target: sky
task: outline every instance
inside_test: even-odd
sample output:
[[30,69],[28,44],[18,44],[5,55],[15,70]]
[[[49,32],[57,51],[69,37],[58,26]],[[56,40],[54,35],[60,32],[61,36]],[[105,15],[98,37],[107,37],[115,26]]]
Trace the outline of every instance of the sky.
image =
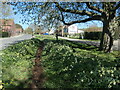
[[90,22],[76,24],[79,30],[80,29],[89,28],[91,26],[93,26],[102,27],[103,25],[101,21],[97,21],[93,20],[95,21],[88,21]]
[[[82,23],[78,23],[76,24],[78,28],[79,29],[90,28],[88,27],[93,26],[102,27],[102,22],[98,21],[88,21],[90,22]],[[33,20],[33,22],[29,22],[29,24],[24,24],[20,22],[24,17],[20,14],[15,15],[13,17],[14,21],[16,24],[20,24],[23,28],[23,29],[27,29],[25,28],[29,27],[30,24],[34,22]]]
[[[11,17],[12,19],[13,17],[15,24],[20,24],[23,28],[24,30],[29,27],[29,25],[33,23],[35,21],[27,22],[29,24],[24,23],[24,24],[20,21],[25,18],[21,15],[23,14],[19,14],[19,13],[15,15],[13,13]],[[90,21],[85,23],[81,23],[77,24],[79,23],[76,24],[78,28],[78,29],[82,29],[87,28],[91,26],[95,26],[102,27],[102,22],[98,21]],[[11,7],[12,9],[12,6]]]
[[25,18],[20,14],[16,14],[15,16],[14,14],[13,20],[14,18],[14,22],[17,24],[20,24],[23,28],[24,30],[29,27],[29,25],[33,22],[28,22],[29,24],[24,23],[24,24],[20,21]]

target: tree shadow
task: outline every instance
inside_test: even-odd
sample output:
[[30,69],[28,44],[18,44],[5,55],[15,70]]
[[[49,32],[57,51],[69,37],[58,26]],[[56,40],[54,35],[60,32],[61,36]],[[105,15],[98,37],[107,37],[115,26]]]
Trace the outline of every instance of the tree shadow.
[[85,44],[78,42],[71,41],[65,40],[53,40],[49,39],[45,39],[42,41],[46,43],[44,44],[50,43],[48,42],[58,43],[59,44],[68,46],[72,48],[72,49],[77,48],[87,50],[98,50],[98,47],[96,46]]

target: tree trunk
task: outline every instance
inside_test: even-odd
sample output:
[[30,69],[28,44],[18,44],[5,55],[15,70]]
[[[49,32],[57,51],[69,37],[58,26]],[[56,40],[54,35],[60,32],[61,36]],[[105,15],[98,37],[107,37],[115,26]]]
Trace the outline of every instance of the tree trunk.
[[[113,38],[111,33],[108,28],[109,28],[109,21],[105,20],[103,22],[103,30],[101,38],[99,50],[101,51],[104,50],[106,52],[110,52],[113,45]],[[106,39],[105,39],[104,35],[105,36],[106,33]]]
[[104,44],[103,48],[105,49],[103,49],[106,53],[106,51],[108,48],[108,42],[110,41],[109,37],[107,33],[105,33],[104,37],[103,46]]
[[58,30],[56,30],[56,35],[55,33],[56,37],[56,41],[58,41]]
[[56,41],[58,41],[58,34],[56,34]]
[[102,51],[104,48],[103,49],[104,45],[104,37],[105,33],[108,28],[108,24],[104,19],[103,24],[103,29],[101,37],[99,50]]
[[99,50],[102,51],[103,49],[103,44],[104,40],[105,30],[103,28],[102,36],[101,37]]
[[107,32],[109,33],[107,33],[110,39],[108,49],[107,48],[106,52],[110,52],[113,45],[113,38],[110,31]]
[[[104,20],[103,23],[103,30],[101,38],[99,50],[101,51],[104,50],[106,52],[110,52],[113,44],[113,38],[111,33],[108,28],[109,28],[109,22],[106,20]],[[108,39],[104,39],[106,38],[104,37],[106,32],[107,35],[105,36],[109,38]],[[107,41],[106,42],[106,40],[107,40]]]

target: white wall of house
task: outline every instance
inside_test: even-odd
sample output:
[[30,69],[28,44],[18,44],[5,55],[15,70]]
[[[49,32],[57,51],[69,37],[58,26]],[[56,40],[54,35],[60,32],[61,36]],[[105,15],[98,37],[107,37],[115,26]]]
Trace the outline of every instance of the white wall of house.
[[74,34],[78,33],[78,29],[76,25],[70,25],[68,28],[68,34]]
[[51,30],[47,33],[51,34],[54,34],[54,30]]
[[78,30],[78,33],[81,34],[81,37],[83,40],[84,36],[84,31],[82,30]]
[[78,30],[78,33],[84,33],[84,31],[82,30]]

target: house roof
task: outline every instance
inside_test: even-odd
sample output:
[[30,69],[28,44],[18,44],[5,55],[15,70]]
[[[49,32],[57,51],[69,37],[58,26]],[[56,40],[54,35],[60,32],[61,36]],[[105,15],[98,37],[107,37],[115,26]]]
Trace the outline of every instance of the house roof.
[[102,32],[102,28],[100,27],[94,27],[90,28],[84,29],[85,32]]
[[14,20],[12,19],[0,19],[0,25],[13,25],[14,24]]

